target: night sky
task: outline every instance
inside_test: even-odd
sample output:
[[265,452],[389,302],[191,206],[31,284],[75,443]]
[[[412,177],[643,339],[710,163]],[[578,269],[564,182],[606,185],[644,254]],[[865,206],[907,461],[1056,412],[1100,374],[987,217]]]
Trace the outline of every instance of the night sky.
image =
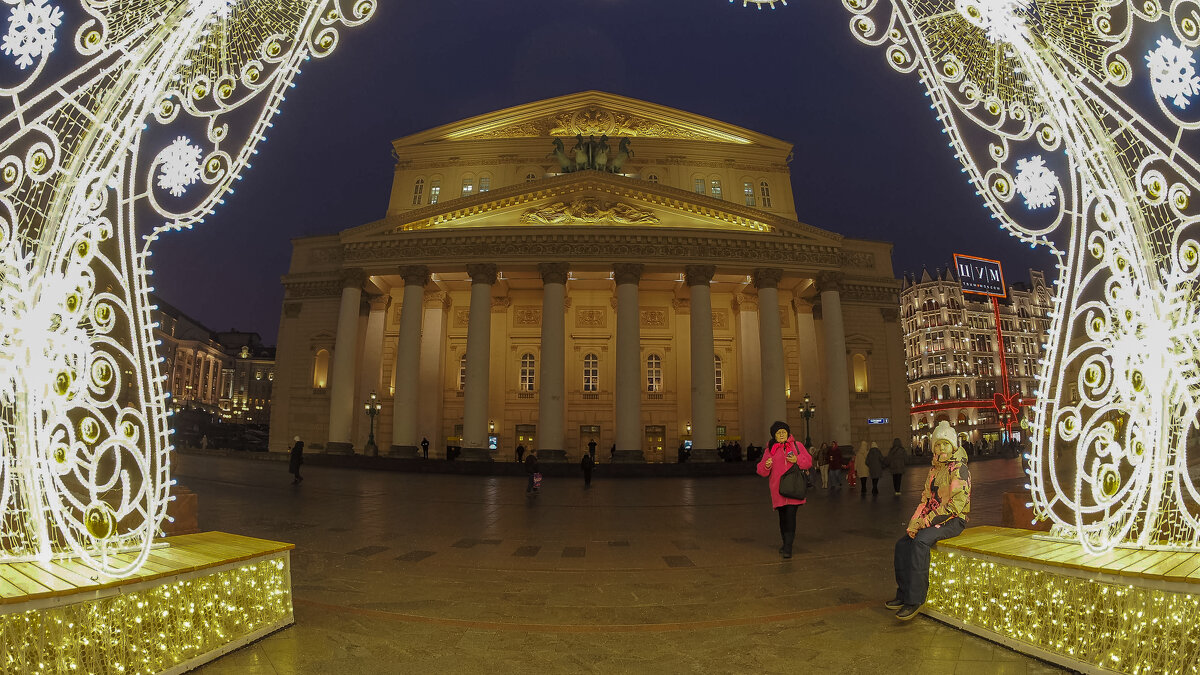
[[893,241],[896,275],[949,265],[954,251],[1001,259],[1010,283],[1028,279],[1027,268],[1051,269],[1054,260],[1044,249],[1032,250],[999,229],[961,173],[915,76],[898,74],[885,64],[884,50],[860,44],[848,31],[849,12],[833,0],[794,0],[788,7],[759,11],[722,0],[522,0],[514,2],[384,0],[372,22],[346,33],[332,57],[309,62],[289,95],[267,144],[224,207],[195,230],[168,235],[155,250],[155,287],[166,300],[213,329],[258,331],[269,345],[275,342],[292,237],[333,233],[379,219],[385,214],[392,173],[391,139],[505,107],[579,91],[597,89],[662,104],[745,127],[795,144],[792,180],[799,220],[849,237]]

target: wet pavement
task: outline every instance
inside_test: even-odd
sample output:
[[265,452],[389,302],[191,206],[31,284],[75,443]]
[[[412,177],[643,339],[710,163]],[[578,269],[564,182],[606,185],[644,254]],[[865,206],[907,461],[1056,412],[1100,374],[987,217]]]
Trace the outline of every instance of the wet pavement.
[[[817,489],[800,512],[794,558],[781,560],[777,518],[770,505],[765,478],[738,476],[703,478],[607,478],[601,464],[589,489],[578,479],[547,478],[539,495],[527,498],[524,478],[395,473],[306,466],[304,483],[294,487],[283,463],[176,454],[175,476],[199,495],[200,527],[295,543],[292,570],[296,624],[197,670],[204,675],[298,673],[786,673],[1052,673],[1060,669],[923,617],[902,624],[881,603],[893,595],[892,547],[918,500],[925,467],[910,467],[900,497],[893,494],[889,475],[880,480],[880,495],[861,497],[857,488],[831,493]],[[1001,494],[1025,483],[1016,459],[974,462],[972,525],[999,525]]]

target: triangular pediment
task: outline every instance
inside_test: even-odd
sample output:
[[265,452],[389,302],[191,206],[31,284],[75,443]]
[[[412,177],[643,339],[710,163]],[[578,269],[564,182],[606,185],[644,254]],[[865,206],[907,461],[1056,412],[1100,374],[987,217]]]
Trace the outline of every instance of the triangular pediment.
[[771,234],[803,238],[815,244],[831,246],[841,245],[841,235],[749,207],[662,185],[597,171],[583,171],[563,175],[532,184],[520,184],[405,212],[343,232],[342,243],[371,241],[416,231],[521,228],[553,228],[568,232],[575,228],[667,228],[685,231],[718,231],[748,234]]
[[442,126],[399,139],[393,143],[397,147],[449,141],[553,137],[596,136],[690,140],[758,146],[790,150],[789,143],[730,124],[666,106],[599,91],[586,91],[525,104],[485,114]]

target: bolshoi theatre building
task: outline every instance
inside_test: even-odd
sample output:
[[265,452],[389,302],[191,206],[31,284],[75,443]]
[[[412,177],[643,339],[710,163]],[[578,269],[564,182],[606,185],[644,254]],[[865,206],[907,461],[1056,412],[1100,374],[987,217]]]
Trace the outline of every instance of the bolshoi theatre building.
[[593,91],[539,101],[459,121],[393,141],[396,165],[385,217],[335,234],[294,239],[280,323],[271,420],[272,450],[283,451],[298,434],[309,451],[365,453],[372,430],[379,453],[414,457],[427,438],[432,459],[445,457],[447,446],[462,447],[461,460],[511,459],[518,443],[538,450],[541,460],[577,460],[594,439],[600,461],[626,461],[675,462],[679,444],[690,440],[694,459],[712,459],[723,441],[764,444],[772,421],[786,419],[798,439],[805,438],[804,397],[815,407],[809,433],[814,443],[876,441],[882,446],[910,435],[904,349],[890,243],[852,239],[798,221],[790,187],[792,144],[716,120],[644,101]]

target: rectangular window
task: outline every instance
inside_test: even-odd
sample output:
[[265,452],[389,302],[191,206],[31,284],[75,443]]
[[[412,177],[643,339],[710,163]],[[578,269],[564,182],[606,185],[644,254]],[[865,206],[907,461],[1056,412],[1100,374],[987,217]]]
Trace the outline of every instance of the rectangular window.
[[718,179],[711,179],[711,196],[717,199],[722,199],[722,190],[721,181]]
[[435,180],[431,182],[430,187],[430,199],[429,204],[434,204],[438,203],[440,195],[440,181]]
[[461,195],[463,197],[469,196],[474,193],[474,183],[473,178],[464,178],[462,182],[462,186]]
[[752,207],[756,206],[756,202],[753,184],[749,182],[743,182],[744,191],[745,205]]
[[490,177],[481,177],[479,181],[479,192],[485,192],[490,191]]
[[694,181],[694,191],[698,194],[706,194],[706,189],[705,180],[702,178],[695,178]]

